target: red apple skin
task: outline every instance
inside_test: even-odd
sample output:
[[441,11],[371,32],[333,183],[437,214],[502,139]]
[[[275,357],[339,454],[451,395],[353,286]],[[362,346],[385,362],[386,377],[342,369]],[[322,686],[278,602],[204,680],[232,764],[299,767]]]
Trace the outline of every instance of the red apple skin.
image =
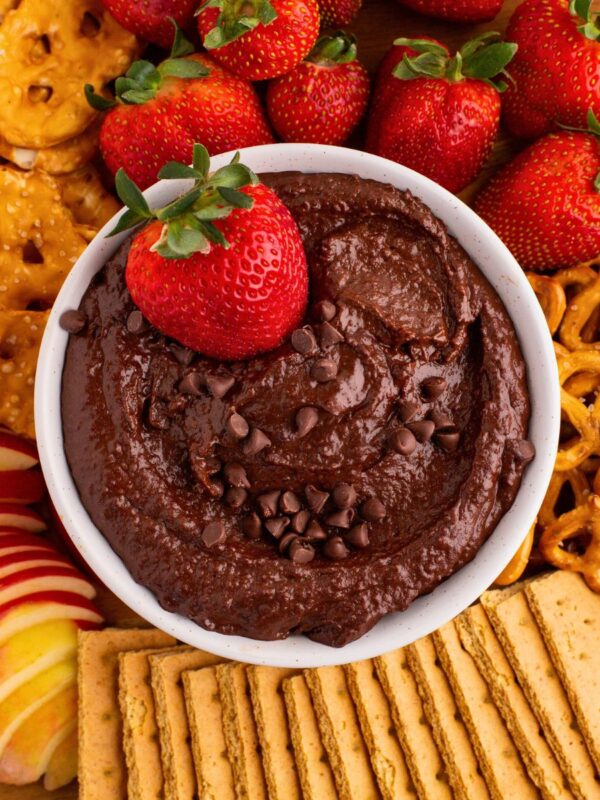
[[13,599],[4,603],[0,604],[0,622],[7,613],[16,607],[28,603],[43,603],[50,602],[72,607],[80,608],[98,615],[100,617],[100,613],[92,601],[82,595],[71,592],[49,591],[31,593],[30,595]]
[[35,444],[27,440],[5,431],[0,431],[0,471],[21,470],[26,470],[38,464],[39,460],[37,450]]
[[54,553],[55,549],[50,542],[41,537],[29,533],[22,529],[4,527],[0,529],[0,556],[3,550],[18,547],[30,547],[48,550]]
[[17,527],[22,529],[31,533],[39,533],[46,530],[47,526],[41,516],[31,509],[17,503],[6,503],[0,502],[0,527]]
[[46,488],[42,474],[40,470],[22,470],[0,471],[0,502],[7,503],[12,503],[27,504],[40,502],[43,498],[46,492]]

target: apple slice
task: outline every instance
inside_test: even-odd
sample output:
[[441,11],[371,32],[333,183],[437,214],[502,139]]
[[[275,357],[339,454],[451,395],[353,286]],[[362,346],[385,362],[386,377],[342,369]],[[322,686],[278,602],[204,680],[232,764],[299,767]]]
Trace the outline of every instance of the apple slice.
[[19,727],[0,755],[0,782],[15,785],[23,785],[37,781],[44,773],[55,750],[75,729],[77,718],[77,686],[71,686],[43,705]]
[[48,540],[20,529],[0,528],[0,556],[8,556],[14,553],[24,552],[29,549],[44,549],[50,552],[56,552],[56,548]]
[[0,755],[20,725],[39,708],[66,688],[77,683],[77,665],[76,658],[71,658],[55,665],[21,686],[10,694],[0,705]]
[[0,605],[18,598],[41,592],[62,591],[71,592],[92,599],[95,595],[95,588],[73,567],[57,567],[43,567],[26,570],[8,576],[0,582]]
[[44,788],[48,791],[52,791],[65,786],[72,782],[77,777],[78,763],[78,742],[77,729],[75,728],[56,748],[49,761],[44,778]]
[[5,578],[13,574],[24,570],[42,567],[59,565],[65,567],[72,566],[69,560],[64,556],[56,551],[47,549],[30,547],[29,549],[20,552],[4,555],[0,548],[0,583]]
[[31,509],[25,506],[14,503],[0,503],[0,526],[17,527],[35,534],[46,530],[46,525],[41,516]]
[[5,431],[0,431],[0,471],[21,470],[26,470],[38,464],[38,456],[35,444]]
[[91,601],[81,595],[64,592],[43,592],[24,598],[19,598],[0,607],[0,645],[4,644],[12,636],[31,627],[54,620],[72,620],[79,629],[97,628],[102,624],[103,619],[99,611]]
[[18,503],[27,504],[40,502],[44,497],[46,490],[45,483],[41,471],[40,470],[22,470],[0,471],[0,502],[5,503]]

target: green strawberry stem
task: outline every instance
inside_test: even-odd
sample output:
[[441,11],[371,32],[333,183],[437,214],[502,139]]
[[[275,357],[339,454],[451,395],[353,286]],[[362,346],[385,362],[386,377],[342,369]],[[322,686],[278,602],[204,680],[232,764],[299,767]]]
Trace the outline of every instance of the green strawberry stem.
[[86,84],[84,88],[87,101],[96,110],[103,111],[113,107],[120,101],[125,104],[142,104],[154,98],[166,78],[172,77],[186,79],[196,79],[209,75],[209,69],[200,63],[184,57],[194,53],[194,46],[184,35],[174,19],[169,18],[176,29],[170,57],[157,67],[145,60],[138,60],[131,65],[125,76],[117,78],[115,85],[115,99],[109,99],[96,93],[92,85]]
[[600,29],[598,25],[599,16],[593,19],[591,10],[592,0],[570,0],[569,5],[569,10],[572,16],[582,19],[585,24],[578,26],[577,30],[587,38],[594,41],[600,40]]
[[332,66],[338,64],[345,64],[356,60],[357,52],[356,37],[341,30],[328,35],[321,36],[317,41],[306,60],[322,66]]
[[122,168],[116,174],[115,183],[118,196],[128,209],[111,232],[111,236],[151,220],[157,220],[163,223],[161,235],[152,249],[167,259],[186,258],[197,252],[208,253],[213,244],[229,248],[229,243],[213,221],[229,216],[234,209],[251,209],[254,201],[250,196],[238,190],[246,186],[255,185],[259,182],[253,171],[239,163],[239,152],[235,155],[230,164],[209,175],[210,158],[205,146],[194,144],[192,166],[173,161],[169,162],[159,171],[158,178],[168,180],[193,179],[194,183],[189,190],[165,206],[151,210],[143,194]]
[[402,60],[393,71],[395,77],[402,80],[410,80],[421,77],[440,78],[453,82],[457,82],[467,78],[479,79],[493,86],[500,92],[506,90],[506,82],[491,80],[501,74],[507,75],[505,68],[517,51],[518,44],[500,41],[500,33],[490,31],[473,38],[451,57],[445,47],[436,42],[425,39],[398,38],[393,44],[408,47],[416,51],[417,55],[413,56],[404,55]]
[[[565,125],[558,122],[560,128],[564,130],[581,133],[591,134],[597,137],[600,137],[600,122],[591,108],[588,110],[586,120],[587,124],[586,128]],[[600,171],[596,176],[594,182],[594,186],[597,192],[600,193]]]
[[231,42],[252,30],[260,24],[267,25],[277,18],[277,14],[269,0],[206,0],[197,11],[197,16],[209,8],[217,8],[221,10],[215,26],[206,35],[203,42],[204,47],[209,50],[221,47]]

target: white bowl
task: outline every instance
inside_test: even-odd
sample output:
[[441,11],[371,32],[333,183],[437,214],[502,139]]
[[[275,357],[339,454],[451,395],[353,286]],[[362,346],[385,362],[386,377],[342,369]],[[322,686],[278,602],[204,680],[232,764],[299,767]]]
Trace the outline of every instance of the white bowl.
[[[128,234],[107,238],[119,215],[111,220],[87,248],[72,269],[54,305],[42,343],[36,379],[35,418],[41,463],[51,496],[67,532],[91,569],[123,602],[155,626],[192,645],[227,658],[258,664],[292,667],[311,667],[343,663],[375,656],[410,643],[425,636],[464,610],[491,584],[513,556],[535,518],[550,479],[557,447],[560,417],[559,386],[552,341],[541,309],[521,268],[497,236],[467,205],[432,181],[403,166],[366,153],[338,147],[297,144],[275,144],[242,149],[242,160],[257,172],[291,170],[349,173],[391,184],[419,196],[445,224],[477,264],[501,297],[514,323],[527,366],[532,412],[529,434],[538,455],[528,467],[514,503],[473,560],[427,595],[419,598],[406,611],[387,615],[360,639],[338,649],[316,643],[299,634],[282,641],[270,642],[209,632],[183,616],[165,611],[150,591],[133,580],[126,567],[91,520],[78,495],[64,454],[61,413],[61,380],[68,335],[58,324],[63,311],[77,307],[91,280]],[[145,193],[151,206],[163,205],[187,187],[187,181],[161,181]],[[212,158],[213,170],[230,162],[231,152]]]

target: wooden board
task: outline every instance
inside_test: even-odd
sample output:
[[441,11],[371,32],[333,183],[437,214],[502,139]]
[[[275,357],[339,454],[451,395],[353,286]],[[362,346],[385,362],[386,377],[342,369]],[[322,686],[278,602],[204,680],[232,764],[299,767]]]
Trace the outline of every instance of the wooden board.
[[[381,58],[397,36],[414,37],[426,34],[439,39],[454,49],[473,36],[485,30],[504,31],[509,17],[521,0],[506,0],[502,10],[494,21],[479,25],[450,24],[407,11],[394,0],[364,0],[364,5],[356,21],[347,29],[357,36],[359,58],[373,74]],[[0,786],[0,800],[74,800],[78,795],[76,784],[49,794],[38,785],[20,788]],[[476,181],[460,194],[467,202],[495,169],[510,158],[517,148],[514,143],[501,135],[486,166]],[[100,589],[98,603],[110,625],[134,626],[140,622],[139,617],[125,606],[106,589]],[[353,137],[352,146],[360,146],[360,131]]]

